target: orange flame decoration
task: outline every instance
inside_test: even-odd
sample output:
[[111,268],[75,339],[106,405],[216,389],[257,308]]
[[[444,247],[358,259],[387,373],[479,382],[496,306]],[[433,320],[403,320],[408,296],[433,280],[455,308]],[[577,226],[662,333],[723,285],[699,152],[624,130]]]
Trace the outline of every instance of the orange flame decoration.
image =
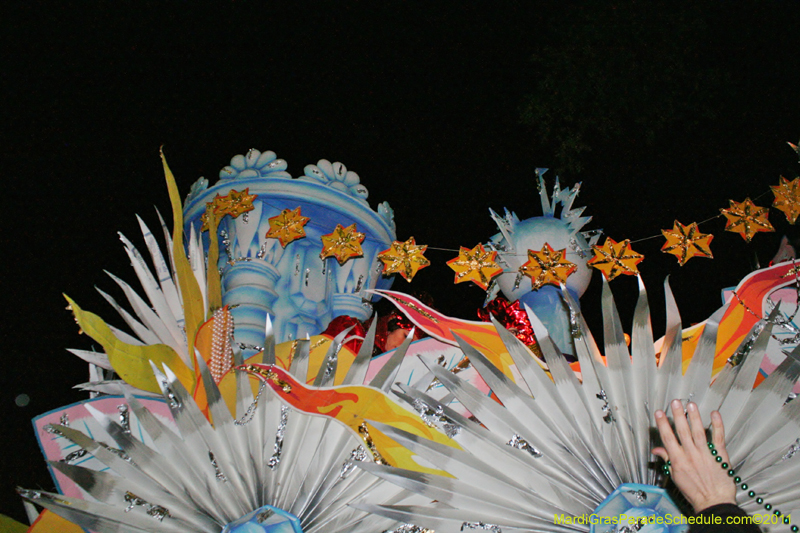
[[385,290],[371,291],[387,298],[417,326],[434,338],[451,345],[458,346],[454,334],[458,335],[482,353],[509,378],[516,380],[510,369],[515,364],[492,324],[488,322],[471,321],[449,317],[426,305],[414,298],[406,294],[398,292]]
[[[756,271],[745,277],[738,285],[734,293],[733,300],[724,315],[720,323],[716,352],[713,369],[714,374],[718,373],[724,366],[753,327],[760,319],[767,316],[766,303],[767,297],[776,290],[796,283],[800,267],[792,262],[787,262]],[[756,380],[756,385],[760,383],[766,376],[761,372]],[[684,353],[684,367],[687,364]]]
[[362,435],[358,427],[371,420],[377,420],[427,439],[459,449],[457,444],[435,428],[426,425],[417,414],[408,411],[392,400],[383,391],[367,386],[339,386],[327,388],[311,388],[295,379],[292,375],[275,365],[252,364],[236,368],[246,371],[262,380],[284,401],[294,408],[307,414],[326,416],[342,422],[364,441],[367,449],[373,448],[366,439],[371,438],[372,442],[386,463],[392,466],[422,472],[450,476],[446,472],[421,466],[413,459],[414,454],[386,436],[373,427],[368,425],[369,436]]
[[[756,323],[767,315],[766,300],[769,295],[780,288],[792,285],[800,278],[800,264],[786,262],[751,273],[738,284],[733,297],[735,301],[730,304],[719,324],[713,374],[718,374]],[[448,344],[457,345],[453,333],[457,333],[483,353],[508,376],[513,377],[509,370],[513,362],[491,324],[457,319],[446,316],[403,293],[380,290],[375,292],[388,298],[416,325],[432,336]],[[687,368],[704,328],[704,322],[683,330],[683,372]],[[756,386],[766,378],[763,368],[756,380]],[[570,365],[577,374],[580,370],[577,362]]]
[[[734,291],[731,301],[719,324],[712,375],[716,376],[722,369],[759,320],[767,316],[766,301],[771,294],[781,288],[796,284],[800,267],[787,262],[753,272],[741,280]],[[705,327],[705,321],[684,329],[682,333],[682,348],[683,362],[682,367],[685,374]],[[762,382],[768,374],[763,366],[755,381],[756,386]],[[659,339],[657,347],[658,352],[663,339]]]
[[[742,280],[736,289],[734,298],[720,322],[713,370],[714,376],[721,370],[760,318],[766,315],[766,298],[776,290],[794,284],[799,276],[800,266],[787,262],[753,272]],[[515,379],[511,371],[513,362],[492,324],[448,317],[408,295],[392,291],[373,291],[388,298],[417,326],[433,337],[448,344],[457,345],[454,332],[478,349],[509,377]],[[284,399],[299,409],[311,413],[336,418],[344,422],[355,431],[364,420],[384,420],[381,405],[388,405],[396,411],[396,405],[379,391],[366,387],[337,387],[317,390],[302,403],[298,398],[290,402],[289,395],[279,392]],[[685,372],[704,329],[704,322],[683,330],[683,367]],[[319,337],[312,339],[313,349],[306,383],[314,379],[330,340]],[[214,318],[199,327],[195,345],[204,358],[209,361],[211,334]],[[230,372],[220,383],[220,389],[231,410],[235,413],[235,379]],[[340,361],[335,382],[341,382],[355,355],[344,346],[340,352]],[[277,359],[279,367],[288,368],[291,361],[291,342],[277,347]],[[198,372],[195,377],[195,398],[202,411],[208,416],[205,392]],[[347,391],[357,395],[333,400],[333,396],[321,397],[334,390],[339,394]],[[380,400],[366,411],[362,410],[366,397],[371,401]],[[767,376],[763,368],[756,381],[756,386]],[[409,431],[422,423],[417,417],[411,416],[415,423]],[[252,363],[261,358],[258,354],[245,362]],[[570,366],[579,374],[579,364],[574,363]],[[423,430],[432,431],[424,425]]]

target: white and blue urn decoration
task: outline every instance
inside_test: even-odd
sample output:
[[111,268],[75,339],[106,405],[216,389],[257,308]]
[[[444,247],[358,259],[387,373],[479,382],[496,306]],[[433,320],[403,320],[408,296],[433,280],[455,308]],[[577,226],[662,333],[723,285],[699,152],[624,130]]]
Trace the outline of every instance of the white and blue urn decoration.
[[[194,184],[184,206],[184,222],[186,234],[200,235],[206,205],[218,195],[225,196],[232,190],[240,192],[247,188],[250,195],[257,195],[253,210],[234,218],[227,216],[220,221],[218,231],[220,250],[218,266],[221,272],[222,304],[231,306],[235,324],[234,339],[247,355],[257,352],[264,342],[264,327],[268,313],[272,319],[276,343],[321,333],[333,318],[345,314],[364,321],[373,313],[368,289],[389,289],[393,278],[384,276],[377,254],[390,247],[396,236],[392,208],[384,201],[375,212],[367,202],[368,192],[355,172],[350,171],[341,163],[321,160],[315,165],[307,165],[302,176],[293,179],[287,171],[287,163],[272,152],[252,149],[244,155],[236,155],[220,173],[220,180],[211,188],[203,177]],[[321,259],[322,243],[321,236],[332,232],[338,224],[346,227],[355,223],[357,231],[366,234],[362,244],[363,256],[351,259],[341,265],[333,258]],[[290,242],[284,248],[278,240],[264,238],[270,228],[268,220],[285,210],[298,208],[310,220],[305,226],[306,237]],[[206,253],[210,241],[206,231],[202,238]]]

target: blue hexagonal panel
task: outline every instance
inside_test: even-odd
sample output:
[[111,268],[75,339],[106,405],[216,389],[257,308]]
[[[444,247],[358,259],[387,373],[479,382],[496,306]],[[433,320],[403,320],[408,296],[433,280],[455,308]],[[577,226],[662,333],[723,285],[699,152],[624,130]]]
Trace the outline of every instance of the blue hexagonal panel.
[[276,507],[265,505],[226,525],[221,533],[303,533],[298,518],[292,514]]
[[590,518],[590,533],[684,533],[689,530],[686,519],[668,495],[664,489],[656,486],[632,483],[627,483],[621,485],[598,506]]

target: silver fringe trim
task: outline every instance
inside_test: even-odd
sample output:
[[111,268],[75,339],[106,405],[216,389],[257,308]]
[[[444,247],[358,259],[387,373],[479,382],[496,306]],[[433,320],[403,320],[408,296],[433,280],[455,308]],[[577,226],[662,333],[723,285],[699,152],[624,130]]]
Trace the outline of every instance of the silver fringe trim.
[[441,426],[442,431],[451,439],[460,434],[461,430],[461,426],[445,415],[441,406],[433,408],[421,399],[415,399],[413,403],[413,407],[417,412],[422,420],[430,427],[434,427]]
[[514,434],[511,438],[506,444],[514,448],[526,451],[535,458],[539,458],[543,457],[543,454],[519,435],[520,434]]
[[790,459],[800,452],[800,437],[791,445],[790,445],[789,449],[786,454],[781,457],[783,461]]
[[[342,465],[339,476],[342,480],[349,476],[352,471],[356,468],[356,462],[363,462],[371,459],[366,449],[363,445],[360,445],[352,450],[350,456]],[[391,531],[386,533],[392,533]]]
[[162,522],[165,517],[169,517],[171,516],[169,512],[165,507],[152,504],[136,495],[131,492],[126,492],[124,496],[124,501],[128,504],[124,511],[129,512],[137,506],[144,506],[147,514],[160,522]]
[[286,427],[288,420],[288,414],[289,410],[288,407],[281,405],[281,412],[280,421],[277,429],[275,442],[274,445],[274,452],[268,461],[268,465],[270,469],[274,470],[279,466],[281,458],[283,442]]
[[130,422],[130,417],[129,408],[127,404],[121,404],[116,407],[119,413],[119,422],[125,433],[131,435]]
[[224,483],[228,481],[226,477],[222,472],[219,466],[213,453],[209,451],[209,459],[211,464],[214,469],[216,479]]
[[434,530],[424,528],[411,524],[403,524],[395,529],[389,530],[385,530],[381,533],[435,533]]
[[471,530],[482,530],[489,531],[492,533],[502,533],[502,530],[499,526],[491,524],[487,524],[482,522],[463,522],[460,531]]

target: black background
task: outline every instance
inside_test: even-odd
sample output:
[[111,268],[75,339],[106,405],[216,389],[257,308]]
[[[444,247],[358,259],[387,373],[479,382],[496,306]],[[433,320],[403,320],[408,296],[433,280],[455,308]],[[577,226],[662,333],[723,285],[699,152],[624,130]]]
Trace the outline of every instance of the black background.
[[[295,177],[320,158],[340,161],[359,174],[369,190],[371,206],[387,199],[395,210],[399,238],[450,250],[485,242],[496,230],[487,210],[507,207],[523,218],[542,214],[532,172],[552,164],[552,152],[520,118],[520,107],[538,79],[529,57],[571,23],[558,5],[538,2],[475,3],[457,8],[438,3],[286,4],[271,2],[225,2],[117,3],[62,2],[1,9],[0,171],[3,251],[0,398],[0,512],[22,519],[25,513],[12,487],[53,488],[29,422],[33,416],[84,398],[70,387],[88,379],[86,365],[64,350],[68,347],[88,349],[93,343],[78,332],[61,296],[62,291],[118,326],[114,313],[93,289],[94,284],[118,296],[104,268],[132,283],[134,276],[115,231],[141,244],[135,213],[155,227],[155,207],[170,215],[158,151],[162,144],[183,196],[200,175],[213,182],[232,156],[252,148],[275,151]],[[677,218],[685,224],[713,217],[732,200],[761,196],[783,176],[796,177],[797,157],[785,143],[800,137],[798,94],[800,8],[795,2],[710,3],[700,12],[708,31],[685,47],[711,54],[708,62],[726,74],[726,83],[713,97],[722,103],[723,113],[689,128],[675,123],[646,147],[635,141],[601,145],[586,158],[580,175],[561,174],[562,184],[584,183],[578,201],[594,219],[585,229],[601,228],[615,240],[656,237]],[[714,260],[694,259],[681,269],[673,257],[660,253],[661,237],[633,243],[646,257],[640,268],[649,291],[656,335],[663,333],[663,279],[668,273],[686,324],[703,320],[720,304],[720,289],[736,284],[759,261],[765,265],[777,249],[780,235],[798,236],[779,211],[770,212],[777,233],[757,235],[751,244],[724,229],[724,219],[714,219],[700,228],[713,235]],[[444,263],[456,253],[429,250],[433,266],[420,272],[411,285],[396,279],[395,288],[429,290],[441,311],[471,319],[484,294],[474,286],[452,285],[452,272]],[[630,321],[636,290],[635,279],[623,276],[612,283],[625,325]],[[597,272],[582,305],[599,338],[599,279]],[[625,5],[656,10],[667,28],[682,3]],[[19,394],[31,396],[27,407],[14,404]],[[773,198],[767,193],[756,202],[766,206]]]

